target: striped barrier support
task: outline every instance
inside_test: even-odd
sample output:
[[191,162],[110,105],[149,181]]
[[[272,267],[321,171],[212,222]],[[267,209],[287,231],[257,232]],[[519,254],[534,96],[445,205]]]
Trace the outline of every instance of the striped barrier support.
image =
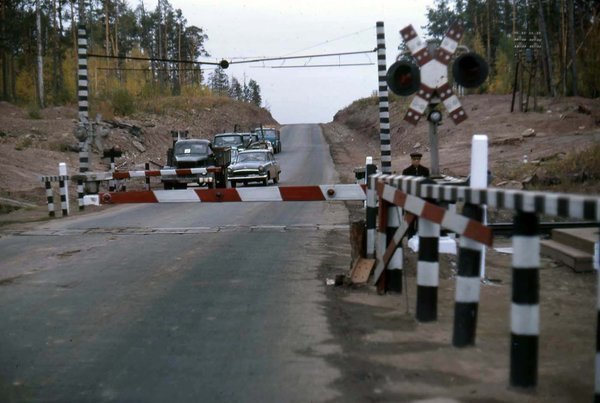
[[[368,186],[367,190],[366,211],[366,257],[372,260],[375,256],[375,243],[376,233],[377,211],[377,197],[375,185],[379,174],[375,174],[373,175],[367,176],[367,182]],[[367,173],[368,171],[368,165],[367,167]]]
[[[378,205],[378,221],[379,221],[377,230],[376,251],[376,261],[382,261],[387,245],[387,229],[389,209],[390,202],[383,200],[380,195]],[[387,284],[389,280],[387,270],[385,270],[379,277],[376,282],[377,292],[381,295],[385,294],[388,286]]]
[[54,206],[53,193],[50,181],[44,181],[45,185],[47,201],[47,204],[50,218],[55,216]]
[[163,190],[117,192],[110,192],[100,193],[101,204],[134,203],[165,203],[188,202],[268,202],[291,201],[364,201],[366,197],[364,187],[357,184],[348,184],[345,185],[284,186],[276,187],[254,187],[242,188],[208,189]]
[[[480,269],[482,253],[482,245],[466,237],[460,237],[459,242],[458,265],[458,271],[456,279],[454,321],[453,339],[452,344],[456,347],[470,346],[475,344],[476,327],[480,294]],[[479,221],[483,220],[483,209],[477,205],[469,204],[465,204],[463,208],[463,215],[471,219]]]
[[[373,176],[378,194],[383,194],[382,198],[432,222],[437,223],[461,235],[459,258],[459,272],[457,281],[453,345],[460,347],[474,344],[480,285],[478,274],[481,251],[481,243],[489,245],[487,237],[481,227],[486,228],[476,221],[482,214],[481,205],[515,211],[513,245],[512,300],[510,318],[511,338],[510,361],[510,386],[530,388],[537,384],[538,351],[540,322],[539,307],[539,280],[540,250],[538,214],[592,221],[600,223],[600,198],[592,195],[584,195],[497,189],[493,188],[473,188],[435,184],[423,178],[385,175]],[[437,206],[431,207],[421,197],[441,201],[465,203],[464,215],[468,216],[461,219],[451,218]],[[600,402],[600,275],[597,290],[596,360],[595,399]],[[426,228],[418,235],[433,235],[433,228]],[[429,286],[435,285],[436,279],[432,276],[428,276]],[[429,256],[433,256],[437,248],[430,246]]]
[[68,216],[67,194],[66,187],[67,182],[68,184],[68,179],[60,179],[59,182],[60,199],[61,203],[62,213],[63,216]]
[[[88,130],[90,125],[88,111],[89,107],[88,100],[88,74],[87,51],[87,35],[85,25],[81,24],[78,27],[78,105],[80,125],[82,125],[84,130]],[[79,146],[79,170],[81,174],[89,170],[89,134],[85,139],[80,141]]]
[[437,307],[439,279],[439,247],[440,225],[427,219],[420,218],[418,228],[419,244],[417,270],[417,296],[416,319],[421,322],[437,321]]
[[513,268],[512,273],[511,338],[510,381],[511,386],[524,387],[534,387],[537,383],[538,345],[540,321],[539,310],[539,276],[540,256],[539,223],[536,213],[517,211],[514,220],[514,234],[512,239],[513,253],[512,264]]
[[139,171],[116,171],[112,173],[112,178],[115,179],[145,178],[167,176],[185,176],[197,174],[220,173],[222,169],[219,167],[210,167],[206,168],[198,168],[176,169],[149,170]]
[[377,284],[376,283],[393,256],[394,256],[397,250],[401,250],[401,248],[398,248],[402,239],[406,233],[410,225],[415,218],[416,217],[408,212],[402,219],[400,227],[396,231],[390,243],[388,244],[382,259],[378,259],[376,265],[374,273],[372,280],[373,284]]
[[385,38],[384,23],[380,21],[376,23],[377,47],[378,69],[379,109],[381,159],[382,171],[385,174],[391,174],[391,143],[390,130],[389,107],[387,77]]
[[[150,181],[150,177],[147,176],[145,179],[145,190],[150,190],[151,188]],[[145,171],[149,171],[150,169],[150,165],[149,163],[145,163],[145,167],[144,165]]]
[[[401,293],[402,289],[403,251],[401,247],[400,248],[396,248],[386,268],[387,270],[387,276],[386,291],[389,291]],[[386,240],[386,248],[393,242],[395,234],[400,226],[402,211],[401,209],[393,205],[388,205]]]
[[78,206],[80,211],[84,210],[85,206],[84,205],[84,195],[85,195],[84,191],[84,187],[83,180],[81,179],[77,179],[77,183],[78,201]]
[[[67,175],[56,175],[54,176],[41,176],[39,180],[45,184],[47,203],[50,217],[54,217],[55,213],[54,198],[51,183],[55,182],[59,182],[59,189],[61,204],[62,215],[67,217],[68,213],[66,196],[67,197],[66,187],[71,177]],[[78,185],[78,203],[81,210],[83,205],[83,181],[77,177]]]

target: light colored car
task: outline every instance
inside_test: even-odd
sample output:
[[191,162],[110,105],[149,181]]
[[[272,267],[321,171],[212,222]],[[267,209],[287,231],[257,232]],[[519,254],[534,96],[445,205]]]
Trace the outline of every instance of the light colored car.
[[245,185],[252,182],[259,182],[266,186],[271,179],[274,184],[278,184],[281,171],[280,167],[272,152],[266,149],[253,149],[251,150],[239,151],[235,163],[228,167],[228,177],[232,187],[235,188],[239,182]]

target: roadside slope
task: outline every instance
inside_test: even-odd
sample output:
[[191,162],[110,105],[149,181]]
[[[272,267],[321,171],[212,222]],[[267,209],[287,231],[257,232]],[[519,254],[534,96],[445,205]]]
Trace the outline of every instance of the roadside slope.
[[[267,110],[253,105],[221,97],[206,97],[198,98],[172,97],[145,102],[137,106],[139,112],[125,118],[113,117],[102,119],[102,125],[111,130],[104,142],[104,148],[119,147],[124,156],[116,161],[122,169],[143,169],[145,163],[152,162],[162,166],[165,162],[166,151],[171,145],[171,130],[188,130],[191,138],[210,138],[218,132],[235,131],[247,131],[262,124],[279,125]],[[0,188],[0,196],[13,199],[41,204],[45,203],[45,192],[37,177],[44,175],[58,175],[58,162],[66,162],[70,173],[76,173],[79,167],[78,144],[73,132],[77,124],[77,106],[45,108],[38,119],[32,119],[25,110],[9,103],[0,102]],[[109,166],[106,161],[101,161],[101,155],[94,147],[90,156],[92,170],[107,170]]]

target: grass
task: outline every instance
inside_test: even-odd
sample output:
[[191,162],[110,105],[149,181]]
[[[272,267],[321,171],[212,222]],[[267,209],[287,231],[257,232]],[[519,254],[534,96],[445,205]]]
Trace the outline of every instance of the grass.
[[600,144],[595,144],[581,151],[573,152],[551,160],[524,164],[509,164],[497,166],[495,174],[497,182],[501,180],[509,180],[522,182],[531,177],[527,190],[541,190],[570,193],[586,193],[591,194],[598,193],[600,189]]
[[35,104],[29,104],[27,107],[27,114],[30,119],[34,119],[37,120],[42,119],[42,115],[39,106]]

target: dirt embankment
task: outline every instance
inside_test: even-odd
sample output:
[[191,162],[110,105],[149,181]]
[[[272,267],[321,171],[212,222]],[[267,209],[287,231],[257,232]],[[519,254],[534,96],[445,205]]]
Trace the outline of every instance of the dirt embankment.
[[[600,99],[570,98],[538,99],[536,112],[510,112],[511,95],[470,95],[460,99],[469,118],[459,125],[455,125],[447,116],[443,107],[444,119],[438,128],[439,150],[439,164],[441,173],[453,176],[468,176],[470,166],[470,145],[473,134],[487,134],[489,139],[489,161],[496,185],[506,180],[502,176],[507,167],[513,168],[526,158],[529,163],[549,160],[586,149],[591,145],[600,143]],[[377,97],[357,101],[336,114],[333,121],[323,126],[326,137],[331,144],[332,154],[337,165],[349,167],[364,165],[365,157],[370,154],[380,167],[379,115]],[[409,152],[418,151],[423,153],[423,165],[430,166],[428,124],[425,120],[414,127],[403,120],[407,103],[399,101],[391,101],[390,107],[392,170],[397,173],[410,164]],[[353,180],[352,170],[345,169],[346,173],[340,173],[348,180]]]
[[[105,150],[117,145],[122,151],[124,157],[117,159],[117,166],[123,169],[143,169],[145,163],[154,162],[152,170],[165,163],[166,153],[171,144],[171,130],[188,130],[191,138],[209,138],[220,132],[247,131],[262,124],[277,125],[269,111],[252,105],[223,98],[209,97],[194,99],[178,97],[170,103],[169,99],[160,101],[129,117],[102,120],[102,126],[111,130],[103,142]],[[44,175],[58,175],[58,162],[65,162],[70,173],[77,173],[79,166],[78,142],[73,133],[78,121],[77,106],[53,107],[42,110],[39,118],[31,118],[25,110],[9,103],[0,101],[0,198],[4,198],[42,204],[46,203],[43,185],[37,177]],[[93,146],[90,157],[91,169],[105,171],[110,167],[108,161],[101,159],[101,153]]]

